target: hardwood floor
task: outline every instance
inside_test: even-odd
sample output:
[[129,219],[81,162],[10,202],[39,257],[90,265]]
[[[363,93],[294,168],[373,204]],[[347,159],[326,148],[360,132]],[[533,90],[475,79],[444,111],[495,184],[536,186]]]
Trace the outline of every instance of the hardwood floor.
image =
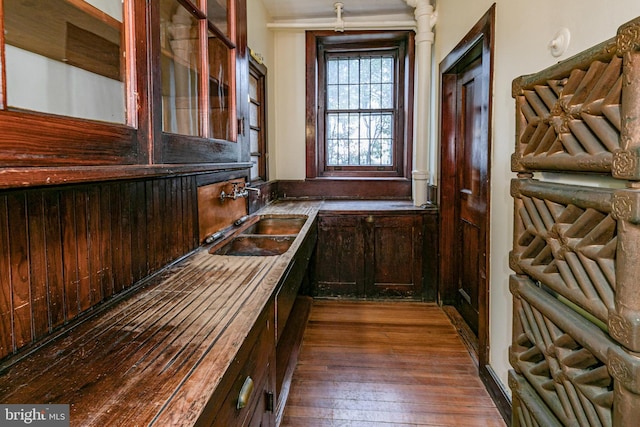
[[303,427],[326,426],[506,426],[477,375],[477,369],[451,322],[437,305],[407,302],[377,302],[316,300],[313,305],[281,426]]

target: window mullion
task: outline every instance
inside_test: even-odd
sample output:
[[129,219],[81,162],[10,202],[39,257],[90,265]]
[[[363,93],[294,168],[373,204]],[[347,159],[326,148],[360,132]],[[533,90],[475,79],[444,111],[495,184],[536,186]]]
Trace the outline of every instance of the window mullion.
[[[5,110],[7,105],[6,88],[6,67],[5,44],[5,30],[4,19],[0,19],[0,110]],[[4,17],[4,2],[0,0],[0,17]]]
[[[229,101],[230,137],[234,141],[238,141],[237,111],[236,107],[237,103],[236,97],[237,95],[237,87],[236,83],[237,79],[236,66],[237,55],[238,49],[235,47],[230,50],[230,64],[229,71],[231,76],[229,89],[231,94]],[[236,19],[229,19],[229,38],[235,43],[237,43],[237,36]],[[228,16],[235,17],[236,15],[236,0],[228,0]]]
[[199,38],[200,50],[202,53],[200,59],[199,91],[200,97],[199,101],[200,111],[200,134],[204,137],[211,137],[210,110],[210,95],[209,80],[210,76],[209,63],[208,40],[208,21],[205,19],[199,19]]
[[124,22],[122,34],[122,40],[121,44],[124,49],[123,53],[124,57],[123,73],[125,85],[126,107],[126,116],[127,124],[132,127],[137,129],[139,126],[139,109],[140,97],[136,81],[136,59],[135,55],[136,51],[135,42],[136,27],[137,25],[135,17],[133,0],[123,0],[123,18]]

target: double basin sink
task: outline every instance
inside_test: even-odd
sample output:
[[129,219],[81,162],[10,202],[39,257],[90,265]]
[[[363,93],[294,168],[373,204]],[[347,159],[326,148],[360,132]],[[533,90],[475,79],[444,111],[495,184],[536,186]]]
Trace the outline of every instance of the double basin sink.
[[216,255],[239,256],[269,256],[280,255],[287,251],[304,225],[307,219],[307,215],[263,215],[249,220],[240,231],[229,241],[223,244],[212,246],[210,253]]

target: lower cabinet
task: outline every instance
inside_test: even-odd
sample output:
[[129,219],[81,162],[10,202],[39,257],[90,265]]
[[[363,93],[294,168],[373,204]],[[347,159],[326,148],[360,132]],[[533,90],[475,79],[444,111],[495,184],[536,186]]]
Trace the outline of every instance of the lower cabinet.
[[275,397],[273,385],[273,370],[268,367],[268,377],[260,393],[256,396],[258,401],[250,419],[244,424],[248,427],[266,427],[275,426]]
[[269,303],[263,310],[248,336],[244,341],[236,357],[217,388],[204,417],[199,420],[197,425],[228,427],[269,427],[278,425],[283,415],[286,399],[311,305],[311,298],[298,297],[302,283],[308,280],[308,267],[316,246],[317,228],[314,222],[293,256],[275,289]]
[[310,230],[296,253],[295,257],[291,261],[276,290],[275,303],[275,332],[277,345],[280,341],[295,303],[301,287],[302,283],[308,280],[308,269],[309,263],[316,246],[317,238],[317,228],[314,224]]
[[275,426],[275,345],[273,300],[269,307],[265,309],[249,335],[241,347],[231,366],[227,371],[211,400],[210,416],[199,419],[197,425],[222,427],[239,426]]
[[431,300],[434,296],[434,290],[425,288],[425,267],[435,265],[431,260],[424,261],[425,248],[432,250],[435,262],[436,248],[431,237],[427,243],[424,236],[426,224],[436,223],[432,216],[420,213],[394,214],[377,212],[365,213],[359,212],[352,214],[336,214],[328,213],[320,215],[318,226],[318,240],[313,295],[321,297],[388,298],[396,297]]

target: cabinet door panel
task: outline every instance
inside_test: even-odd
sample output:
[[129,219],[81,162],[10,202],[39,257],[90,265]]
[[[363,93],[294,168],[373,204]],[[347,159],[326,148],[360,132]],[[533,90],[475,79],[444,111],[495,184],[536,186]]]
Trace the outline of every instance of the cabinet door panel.
[[366,295],[370,297],[415,297],[420,298],[422,287],[422,230],[420,216],[369,216],[366,221],[369,226],[370,237],[367,242],[372,246],[368,253],[371,258],[365,265],[372,267],[366,271],[368,272]]
[[347,296],[358,297],[364,295],[363,273],[364,269],[363,242],[362,229],[360,225],[361,217],[357,216],[321,216],[319,220],[318,244],[316,258],[316,284],[315,295],[320,296]]

